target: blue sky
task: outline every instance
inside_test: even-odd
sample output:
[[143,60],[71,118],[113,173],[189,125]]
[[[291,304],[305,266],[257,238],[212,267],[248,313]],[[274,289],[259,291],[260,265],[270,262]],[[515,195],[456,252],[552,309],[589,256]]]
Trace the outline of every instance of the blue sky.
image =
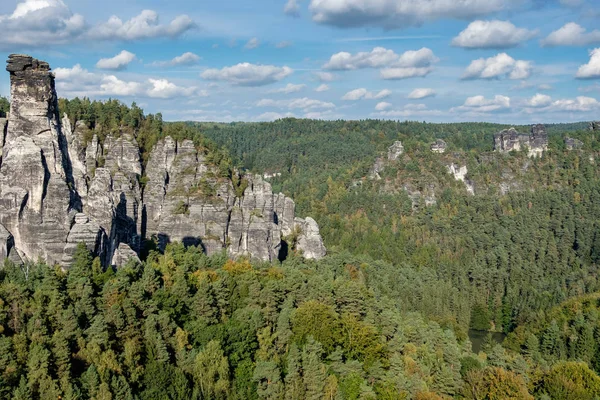
[[[422,120],[434,122],[483,121],[510,123],[561,122],[600,119],[600,0],[226,0],[222,2],[181,0],[106,0],[99,2],[67,0],[3,0],[0,15],[0,51],[6,56],[11,53],[26,53],[49,62],[56,74],[59,97],[87,96],[96,99],[117,98],[128,104],[135,101],[148,112],[162,112],[165,120],[232,121],[264,121],[288,116],[329,119],[352,119],[375,118]],[[9,95],[8,74],[1,74],[0,95]]]

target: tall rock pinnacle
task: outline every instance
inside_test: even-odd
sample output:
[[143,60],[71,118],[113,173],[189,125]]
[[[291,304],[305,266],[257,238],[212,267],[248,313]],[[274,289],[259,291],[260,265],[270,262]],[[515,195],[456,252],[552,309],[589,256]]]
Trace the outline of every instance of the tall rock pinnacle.
[[0,152],[0,261],[7,257],[17,262],[42,259],[51,264],[57,263],[69,267],[77,243],[83,243],[106,264],[119,265],[138,255],[145,240],[156,240],[160,250],[171,241],[180,241],[187,245],[200,245],[208,255],[227,250],[231,257],[246,256],[267,261],[282,259],[287,253],[286,238],[296,237],[296,248],[307,258],[322,258],[326,253],[317,223],[309,217],[305,220],[295,217],[294,202],[281,194],[273,195],[270,185],[259,177],[247,176],[247,187],[242,194],[236,192],[230,180],[220,180],[214,166],[206,162],[205,154],[188,139],[178,143],[168,136],[155,145],[146,172],[147,185],[144,190],[141,185],[142,163],[135,134],[125,128],[100,140],[96,134],[89,141],[89,129],[81,120],[72,124],[66,116],[60,121],[53,75],[48,64],[25,55],[10,55],[7,67],[11,81],[11,109],[8,123],[1,119]]

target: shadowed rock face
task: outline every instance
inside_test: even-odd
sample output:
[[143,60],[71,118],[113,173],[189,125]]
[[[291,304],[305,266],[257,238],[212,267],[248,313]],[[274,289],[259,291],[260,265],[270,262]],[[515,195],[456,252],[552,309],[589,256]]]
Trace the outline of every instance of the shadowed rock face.
[[25,55],[10,55],[7,66],[11,79],[11,110],[8,120],[0,120],[0,261],[7,257],[15,261],[44,259],[51,264],[60,263],[68,267],[78,243],[82,242],[108,265],[122,265],[129,257],[138,256],[143,239],[156,239],[161,250],[169,242],[180,241],[187,245],[200,245],[209,255],[226,249],[232,257],[243,255],[267,261],[277,260],[281,256],[286,236],[295,235],[298,250],[307,258],[322,258],[326,252],[315,220],[295,218],[294,201],[281,194],[273,194],[270,185],[258,176],[246,177],[248,185],[239,197],[230,179],[219,178],[218,171],[205,161],[205,155],[188,140],[178,143],[168,137],[158,143],[151,152],[146,174],[148,182],[143,190],[141,184],[142,166],[139,148],[134,137],[127,133],[108,137],[101,144],[95,134],[87,144],[85,138],[87,127],[81,123],[71,124],[67,117],[60,123],[53,75],[48,64]]

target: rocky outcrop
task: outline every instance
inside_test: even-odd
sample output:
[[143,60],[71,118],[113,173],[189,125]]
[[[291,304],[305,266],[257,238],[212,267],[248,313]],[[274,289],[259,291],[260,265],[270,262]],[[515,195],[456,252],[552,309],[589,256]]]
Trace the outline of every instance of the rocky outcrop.
[[600,121],[590,122],[590,130],[595,131],[600,131]]
[[440,154],[445,153],[445,152],[447,148],[447,144],[444,140],[440,139],[438,139],[433,143],[431,144],[430,149],[433,153],[437,153]]
[[147,168],[143,171],[139,147],[134,136],[127,132],[107,136],[103,142],[81,122],[72,123],[66,115],[59,121],[54,79],[48,64],[26,56],[14,55],[9,58],[7,70],[11,73],[11,111],[7,124],[0,120],[0,127],[8,125],[0,143],[4,156],[0,164],[0,260],[8,258],[14,261],[44,259],[50,264],[59,263],[68,267],[78,244],[82,242],[107,265],[121,265],[131,258],[138,259],[143,240],[155,240],[160,250],[172,241],[201,246],[209,255],[225,250],[233,257],[246,256],[267,261],[282,260],[289,249],[286,240],[295,239],[296,250],[308,258],[322,258],[326,252],[316,222],[309,218],[305,220],[295,217],[295,202],[281,194],[272,194],[271,185],[258,176],[249,176],[239,180],[241,186],[235,187],[231,179],[220,176],[218,169],[207,162],[205,153],[188,140],[177,143],[170,136],[160,141],[151,152]]
[[3,149],[7,131],[8,123],[8,119],[6,118],[0,118],[0,167],[2,163]]
[[468,193],[474,196],[475,192],[474,183],[465,177],[468,175],[468,170],[466,165],[461,167],[461,166],[454,164],[449,165],[451,166],[447,166],[448,172],[453,175],[455,179],[464,183]]
[[396,161],[399,157],[401,155],[404,153],[404,148],[401,142],[402,141],[396,141],[393,145],[388,148],[388,161]]
[[565,144],[565,148],[570,151],[575,150],[579,150],[583,148],[584,144],[581,140],[576,139],[568,137],[567,136],[564,140]]
[[506,129],[494,135],[494,150],[501,153],[507,153],[511,151],[519,151],[527,149],[529,157],[540,157],[543,153],[543,152],[548,150],[548,138],[545,127],[539,124],[532,126],[530,134],[521,134],[514,128]]
[[11,87],[11,106],[3,149],[3,160],[0,169],[0,222],[13,237],[15,250],[23,258],[34,260],[42,258],[51,263],[61,263],[71,258],[74,249],[68,242],[68,236],[74,224],[74,217],[81,209],[80,197],[75,190],[67,142],[62,132],[58,117],[57,100],[54,88],[54,78],[47,63],[41,62],[28,56],[12,55],[9,59],[7,69],[10,73]]

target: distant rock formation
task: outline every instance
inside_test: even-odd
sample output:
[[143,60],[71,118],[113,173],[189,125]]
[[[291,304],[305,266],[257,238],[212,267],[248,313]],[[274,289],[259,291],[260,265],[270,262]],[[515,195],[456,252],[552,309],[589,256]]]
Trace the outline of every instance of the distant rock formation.
[[566,137],[564,140],[566,149],[570,151],[575,150],[579,150],[583,148],[584,144],[583,142],[577,139]]
[[600,131],[600,121],[590,122],[590,130],[595,131]]
[[401,155],[404,153],[404,148],[401,141],[395,141],[393,145],[388,148],[388,161],[396,161],[399,157]]
[[208,255],[227,249],[231,257],[246,256],[266,261],[282,260],[287,255],[288,247],[286,240],[294,240],[297,249],[304,257],[318,259],[327,254],[317,224],[312,218],[296,218],[294,201],[281,194],[272,194],[271,185],[258,176],[244,177],[245,188],[235,188],[230,178],[220,178],[217,169],[206,162],[204,153],[188,140],[178,143],[168,137],[157,143],[151,152],[146,172],[146,186],[141,186],[142,165],[139,147],[131,134],[108,135],[102,144],[95,134],[89,142],[90,132],[83,123],[71,124],[67,116],[60,123],[53,75],[48,64],[25,55],[10,55],[7,66],[11,79],[11,111],[7,122],[0,120],[0,230],[0,263],[5,257],[17,261],[44,259],[50,264],[69,266],[78,243],[82,242],[107,265],[121,265],[131,257],[138,258],[143,240],[155,240],[161,250],[171,241],[201,246]]
[[447,166],[448,172],[453,175],[455,179],[464,183],[468,193],[472,195],[476,194],[473,182],[467,179],[468,170],[466,165],[461,167],[461,166],[454,164],[449,165],[451,166]]
[[548,138],[545,127],[546,126],[540,124],[532,126],[530,134],[521,134],[514,128],[506,129],[494,135],[494,150],[498,152],[505,153],[512,151],[520,151],[527,148],[529,157],[540,157],[543,153],[543,152],[548,150]]
[[436,153],[440,154],[445,153],[445,152],[447,148],[447,143],[443,140],[441,139],[437,139],[432,145],[431,143],[430,150],[434,153]]

